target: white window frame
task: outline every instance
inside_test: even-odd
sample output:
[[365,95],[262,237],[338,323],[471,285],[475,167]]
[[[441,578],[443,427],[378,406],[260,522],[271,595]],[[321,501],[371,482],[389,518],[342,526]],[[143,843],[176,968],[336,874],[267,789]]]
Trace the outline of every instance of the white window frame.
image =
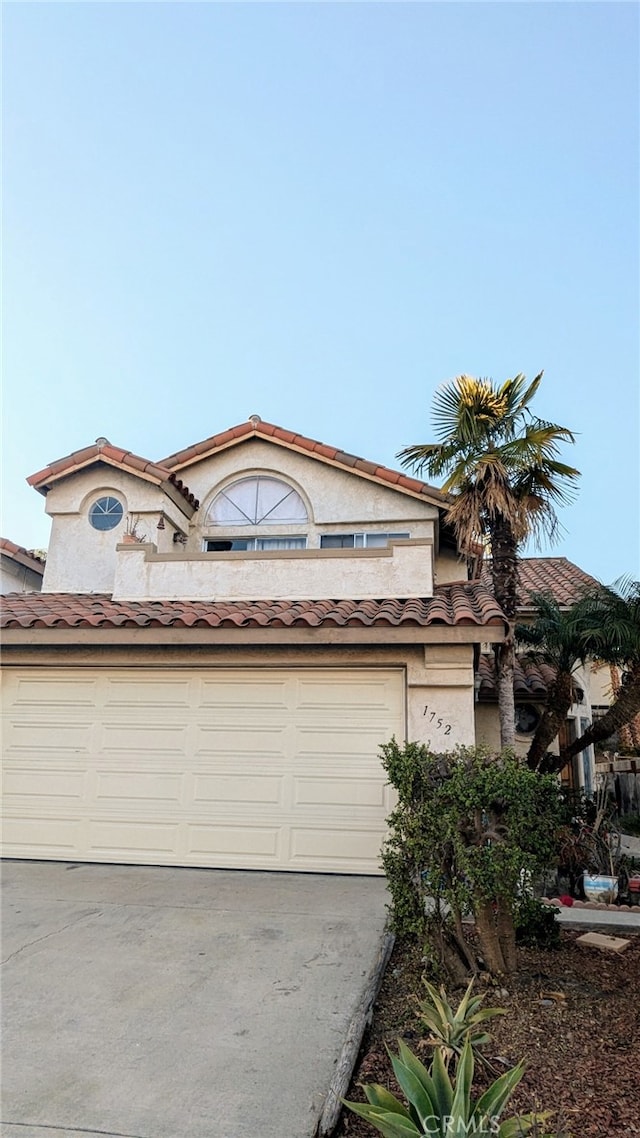
[[[386,547],[375,542],[370,544],[371,539],[382,538],[386,539],[386,544],[393,540],[406,540],[410,539],[410,533],[382,532],[369,531],[367,532],[355,532],[349,533],[328,533],[320,535],[320,548],[352,548],[356,549],[369,548],[382,548]],[[333,538],[353,538],[353,546],[323,546],[323,540]]]

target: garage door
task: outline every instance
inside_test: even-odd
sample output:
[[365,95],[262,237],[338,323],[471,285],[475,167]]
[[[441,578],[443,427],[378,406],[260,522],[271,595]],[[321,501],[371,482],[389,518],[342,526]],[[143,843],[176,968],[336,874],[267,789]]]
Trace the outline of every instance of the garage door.
[[379,873],[379,852],[391,803],[379,758],[378,745],[392,736],[405,737],[403,670],[279,669],[172,670],[136,669],[7,669],[3,678],[4,854],[11,857],[150,864],[367,873]]

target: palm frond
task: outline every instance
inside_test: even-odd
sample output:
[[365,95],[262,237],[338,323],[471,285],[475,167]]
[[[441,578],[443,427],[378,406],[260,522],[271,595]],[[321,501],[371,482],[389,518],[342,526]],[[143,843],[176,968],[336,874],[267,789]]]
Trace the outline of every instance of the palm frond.
[[[537,393],[545,371],[541,371],[533,380],[522,395],[519,404],[519,410],[524,410],[531,402]],[[522,378],[524,381],[524,376],[517,378]]]
[[560,459],[560,446],[576,441],[574,434],[567,428],[532,415],[530,405],[541,384],[542,371],[529,384],[522,372],[500,385],[487,378],[478,379],[465,374],[441,386],[435,394],[433,416],[437,443],[405,447],[398,455],[404,465],[440,481],[443,490],[454,498],[446,515],[463,548],[495,531],[506,521],[517,545],[530,537],[553,544],[561,530],[556,509],[574,501],[580,471]]

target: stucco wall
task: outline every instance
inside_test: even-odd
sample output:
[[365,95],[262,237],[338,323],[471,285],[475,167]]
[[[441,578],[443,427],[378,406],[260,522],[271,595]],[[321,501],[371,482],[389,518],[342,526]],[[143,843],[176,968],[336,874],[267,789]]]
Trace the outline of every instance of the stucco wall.
[[[261,440],[251,440],[184,469],[178,473],[202,504],[193,520],[188,548],[194,552],[202,550],[204,537],[214,537],[220,528],[207,523],[208,511],[217,493],[238,479],[257,474],[267,474],[290,483],[300,493],[308,507],[308,522],[300,526],[275,526],[277,533],[302,532],[306,534],[308,548],[318,548],[321,533],[370,529],[410,529],[411,537],[434,537],[434,522],[438,516],[437,508],[360,476],[349,474],[331,465]],[[224,526],[224,532],[232,536],[274,532],[274,526],[261,528]]]
[[432,645],[424,647],[421,658],[411,657],[408,673],[408,739],[425,743],[435,751],[447,751],[458,745],[473,745],[475,738],[473,691],[473,645]]
[[[170,496],[155,484],[110,467],[98,466],[65,479],[49,491],[46,501],[46,509],[53,519],[43,585],[44,592],[111,592],[114,584],[117,544],[121,542],[127,525],[127,514],[137,515],[139,530],[167,551],[173,548],[173,534],[176,529],[185,532],[188,526],[188,520]],[[112,530],[100,531],[93,528],[88,519],[89,511],[96,499],[108,495],[116,497],[123,504],[123,520]],[[165,529],[158,532],[157,528],[161,515],[165,522]]]
[[26,593],[40,591],[42,586],[42,575],[29,568],[18,563],[3,554],[0,560],[0,591],[2,595],[13,592]]
[[431,544],[425,541],[400,541],[380,550],[320,550],[256,553],[158,554],[152,545],[126,545],[118,549],[118,560],[113,592],[116,599],[147,599],[151,598],[180,599],[322,599],[430,596],[433,591]]
[[590,670],[590,690],[591,704],[599,706],[608,706],[612,701],[612,692],[611,671],[609,665],[593,664]]
[[438,553],[435,564],[435,584],[444,584],[454,582],[462,581],[467,579],[467,569],[465,557],[461,557],[449,550],[444,551],[441,549]]

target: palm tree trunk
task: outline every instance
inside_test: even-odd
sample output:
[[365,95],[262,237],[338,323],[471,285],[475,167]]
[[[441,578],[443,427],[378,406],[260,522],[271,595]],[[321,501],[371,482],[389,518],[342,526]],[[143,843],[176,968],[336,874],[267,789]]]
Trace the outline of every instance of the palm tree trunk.
[[539,769],[545,758],[549,747],[558,734],[574,699],[573,682],[571,674],[566,672],[559,672],[550,688],[547,699],[547,704],[538,727],[533,737],[527,756],[527,760],[529,767],[535,770]]
[[515,743],[515,710],[514,687],[514,654],[513,625],[506,641],[496,645],[494,650],[496,675],[498,694],[498,706],[501,748],[512,748]]
[[507,619],[507,632],[505,640],[495,647],[495,659],[501,748],[513,747],[515,743],[515,708],[514,685],[515,645],[515,627],[517,611],[518,564],[517,559],[517,545],[510,522],[506,517],[498,517],[490,527],[493,587],[495,596]]
[[640,663],[637,663],[627,677],[621,687],[617,698],[603,717],[596,720],[581,737],[562,750],[559,760],[559,771],[574,756],[590,745],[607,739],[625,725],[631,723],[640,710]]

